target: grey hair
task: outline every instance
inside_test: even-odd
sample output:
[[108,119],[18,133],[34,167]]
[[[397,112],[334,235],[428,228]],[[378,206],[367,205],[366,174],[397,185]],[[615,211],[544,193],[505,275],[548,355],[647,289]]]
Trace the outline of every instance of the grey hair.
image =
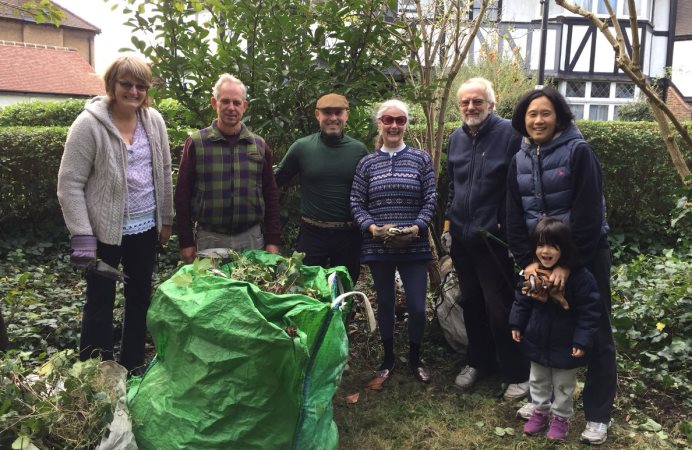
[[218,100],[219,93],[221,88],[223,84],[228,83],[236,84],[240,87],[243,100],[247,100],[247,89],[243,82],[234,76],[227,73],[223,73],[225,74],[220,75],[218,80],[213,88],[213,97]]
[[456,98],[457,96],[457,101],[460,101],[462,90],[470,85],[480,85],[484,88],[486,95],[486,99],[489,103],[494,104],[496,103],[496,98],[492,83],[488,80],[484,78],[480,77],[474,77],[462,83],[457,91]]
[[382,116],[385,110],[391,107],[398,109],[403,112],[408,121],[409,118],[409,106],[401,100],[395,99],[390,99],[380,104],[377,109],[374,116],[375,123]]

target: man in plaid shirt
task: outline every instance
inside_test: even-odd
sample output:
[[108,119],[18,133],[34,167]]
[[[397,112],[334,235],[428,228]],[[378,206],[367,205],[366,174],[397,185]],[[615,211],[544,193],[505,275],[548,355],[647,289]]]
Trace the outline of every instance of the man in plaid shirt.
[[187,139],[181,157],[175,196],[176,218],[181,257],[185,263],[191,263],[199,250],[214,248],[230,248],[235,250],[262,249],[278,254],[280,241],[279,195],[272,171],[272,153],[264,139],[248,130],[241,120],[248,105],[246,87],[240,80],[228,74],[222,74],[214,87],[211,104],[218,116],[209,127],[195,132]]

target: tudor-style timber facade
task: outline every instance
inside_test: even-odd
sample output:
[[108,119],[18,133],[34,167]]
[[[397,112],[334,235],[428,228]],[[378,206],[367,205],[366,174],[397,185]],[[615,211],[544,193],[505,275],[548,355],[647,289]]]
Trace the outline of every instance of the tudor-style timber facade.
[[[527,72],[537,73],[542,58],[544,57],[545,77],[558,85],[559,90],[565,95],[577,119],[616,120],[620,106],[638,97],[639,90],[616,65],[612,46],[602,34],[588,19],[572,13],[557,5],[554,0],[549,0],[546,47],[545,55],[541,51],[542,0],[495,0],[485,18],[495,24],[481,28],[474,44],[470,59],[477,57],[481,49],[493,49],[508,58],[519,58]],[[679,115],[688,120],[692,118],[688,103],[692,98],[692,58],[688,57],[692,49],[692,0],[635,0],[640,47],[639,53],[642,70],[650,79],[663,80],[662,86],[666,89],[666,97],[682,103]],[[619,24],[625,33],[626,46],[631,51],[631,27],[627,0],[609,0],[617,14]],[[578,5],[603,19],[609,18],[604,0],[572,0]],[[475,0],[475,5],[468,14],[471,19],[477,11],[481,1]],[[411,2],[399,1],[399,12]],[[424,5],[432,2],[423,0]]]

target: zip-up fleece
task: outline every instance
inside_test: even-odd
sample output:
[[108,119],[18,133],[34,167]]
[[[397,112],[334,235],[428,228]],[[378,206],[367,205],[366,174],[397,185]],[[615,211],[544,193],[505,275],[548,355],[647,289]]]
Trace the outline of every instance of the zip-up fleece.
[[[109,118],[107,97],[99,96],[89,101],[82,112],[69,129],[58,175],[57,195],[62,209],[65,222],[71,235],[92,235],[105,244],[120,245],[127,192],[126,170],[127,158],[127,148],[118,130]],[[163,119],[157,111],[151,108],[140,108],[139,115],[150,143],[156,206],[156,224],[159,231],[162,225],[172,225],[173,219],[171,157],[166,127]]]
[[507,170],[510,162],[520,146],[521,138],[513,129],[510,121],[491,114],[481,125],[474,136],[466,125],[455,130],[450,136],[448,144],[448,171],[450,180],[446,216],[450,221],[450,232],[453,238],[468,244],[482,243],[481,229],[501,239],[506,240],[504,228],[505,218],[505,197]]

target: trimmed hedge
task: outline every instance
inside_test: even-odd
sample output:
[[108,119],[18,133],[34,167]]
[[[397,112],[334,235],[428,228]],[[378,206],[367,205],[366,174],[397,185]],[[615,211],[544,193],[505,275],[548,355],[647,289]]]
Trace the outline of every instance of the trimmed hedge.
[[[670,243],[665,239],[692,234],[692,230],[675,230],[675,236],[670,233],[670,212],[675,205],[676,196],[680,195],[682,185],[665,149],[656,126],[652,123],[579,121],[578,125],[587,140],[591,143],[603,166],[608,216],[611,227],[629,235],[650,236],[652,242]],[[0,192],[0,228],[5,229],[9,226],[29,220],[41,221],[61,217],[55,194],[57,173],[67,131],[67,127],[0,127],[0,182],[4,188]],[[169,130],[173,160],[176,166],[187,132],[184,128],[178,126]],[[439,187],[440,193],[440,216],[447,197],[446,160],[443,154]],[[410,126],[407,140],[412,143],[423,131],[422,126]],[[689,165],[692,156],[690,149],[686,149],[685,154]],[[447,124],[447,135],[459,124]],[[692,124],[687,124],[689,130]]]
[[[63,101],[36,101],[22,102],[0,107],[0,127],[13,126],[60,126],[69,127],[83,110],[87,100],[81,99],[71,99]],[[155,108],[161,113],[168,128],[175,129],[184,129],[194,120],[187,110],[177,101],[173,99],[163,99],[156,103]]]
[[44,126],[48,125],[69,127],[79,114],[83,111],[86,100],[82,99],[72,99],[63,101],[36,101],[22,102],[10,105],[0,108],[0,126]]

